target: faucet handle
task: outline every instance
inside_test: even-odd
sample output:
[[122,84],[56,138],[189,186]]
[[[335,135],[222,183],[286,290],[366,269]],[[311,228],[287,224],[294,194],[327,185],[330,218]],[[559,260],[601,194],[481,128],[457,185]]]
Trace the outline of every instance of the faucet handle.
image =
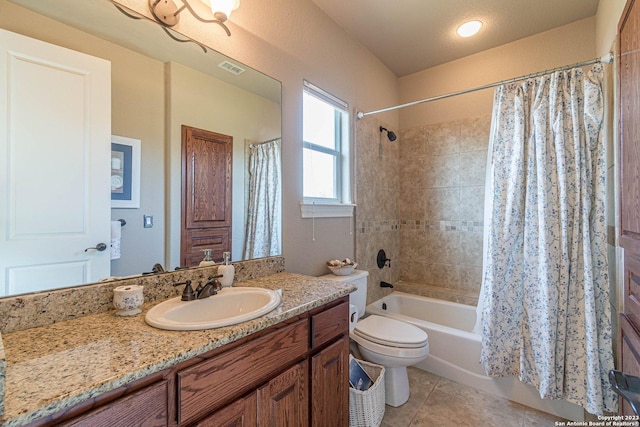
[[191,301],[196,299],[197,298],[197,294],[196,293],[191,286],[191,280],[186,280],[185,282],[181,282],[173,284],[172,286],[186,285],[185,286],[185,287],[182,294],[181,300],[184,301]]
[[214,290],[214,292],[216,292],[222,289],[222,285],[218,279],[224,276],[221,273],[220,275],[216,275],[208,277],[207,284],[212,286]]

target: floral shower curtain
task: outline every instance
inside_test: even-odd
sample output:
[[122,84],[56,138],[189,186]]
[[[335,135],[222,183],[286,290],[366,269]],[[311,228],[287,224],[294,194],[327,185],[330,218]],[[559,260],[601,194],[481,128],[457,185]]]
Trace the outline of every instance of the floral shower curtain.
[[261,258],[281,254],[280,242],[281,194],[281,158],[280,139],[249,145],[249,183],[247,217],[245,233],[244,259]]
[[538,389],[542,398],[567,400],[582,406],[595,415],[616,410],[617,400],[609,384],[607,374],[613,367],[611,319],[610,315],[605,210],[606,181],[605,146],[602,135],[604,101],[602,89],[603,69],[599,63],[586,73],[581,69],[556,72],[522,82],[503,85],[495,91],[487,177],[485,252],[482,289],[479,306],[482,341],[481,363],[489,376],[515,376]]

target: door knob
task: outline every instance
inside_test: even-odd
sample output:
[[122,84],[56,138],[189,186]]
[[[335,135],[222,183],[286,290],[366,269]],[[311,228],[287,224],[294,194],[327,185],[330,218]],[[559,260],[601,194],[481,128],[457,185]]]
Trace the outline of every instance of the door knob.
[[86,252],[91,249],[94,249],[101,252],[105,250],[106,250],[107,246],[105,243],[100,243],[93,247],[87,248],[83,251]]

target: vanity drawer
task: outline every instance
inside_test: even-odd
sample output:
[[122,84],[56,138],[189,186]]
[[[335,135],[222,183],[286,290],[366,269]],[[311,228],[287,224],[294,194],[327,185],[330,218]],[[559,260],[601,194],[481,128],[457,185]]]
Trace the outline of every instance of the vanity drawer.
[[306,353],[309,341],[307,319],[302,320],[251,341],[196,365],[178,372],[177,377],[178,421],[180,425],[195,421],[236,397],[256,388],[288,364]]
[[134,426],[157,427],[168,425],[168,381],[162,381],[127,396],[118,399],[70,421],[62,423],[55,423],[59,426],[88,427]]
[[349,324],[349,303],[345,301],[336,306],[311,317],[311,347],[315,348],[327,342],[340,335],[348,332]]

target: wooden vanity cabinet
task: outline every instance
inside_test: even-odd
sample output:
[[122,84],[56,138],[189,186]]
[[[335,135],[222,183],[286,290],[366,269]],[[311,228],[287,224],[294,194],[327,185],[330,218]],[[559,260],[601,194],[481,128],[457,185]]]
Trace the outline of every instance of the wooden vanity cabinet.
[[266,426],[281,427],[330,426],[348,426],[348,297],[344,297],[317,309],[285,321],[252,335],[105,394],[96,398],[34,422],[32,426],[149,426],[184,426],[215,427]]
[[282,327],[220,354],[177,372],[177,425],[188,425],[236,398],[259,388],[285,368],[302,359],[308,350],[309,335],[308,320],[303,318],[292,324]]
[[294,323],[277,329],[228,351],[178,372],[178,426],[189,425],[196,419],[196,426],[287,426],[302,427],[311,425],[332,427],[348,425],[348,356],[349,352],[348,329],[348,298],[344,298],[309,313]]
[[306,360],[295,365],[271,380],[257,390],[244,397],[237,400],[195,424],[198,427],[226,427],[271,426],[308,426],[308,364]]

